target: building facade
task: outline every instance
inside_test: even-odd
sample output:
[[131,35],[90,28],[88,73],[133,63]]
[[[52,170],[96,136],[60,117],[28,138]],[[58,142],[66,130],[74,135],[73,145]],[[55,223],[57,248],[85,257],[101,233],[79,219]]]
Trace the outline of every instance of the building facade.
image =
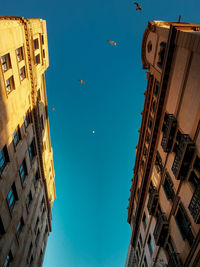
[[51,223],[52,217],[51,212],[52,206],[56,196],[55,192],[53,158],[50,137],[45,80],[45,71],[49,64],[46,25],[46,21],[39,19],[25,19],[22,17],[0,17],[0,131],[0,266],[42,266],[48,236],[51,231]]
[[144,33],[142,44],[142,60],[143,68],[147,70],[147,87],[145,93],[145,100],[141,125],[139,132],[139,141],[137,146],[135,163],[128,209],[128,222],[131,227],[131,235],[126,263],[126,267],[135,266],[145,267],[150,266],[164,266],[173,267],[178,266],[193,267],[200,266],[200,25],[190,23],[155,21],[150,21]]

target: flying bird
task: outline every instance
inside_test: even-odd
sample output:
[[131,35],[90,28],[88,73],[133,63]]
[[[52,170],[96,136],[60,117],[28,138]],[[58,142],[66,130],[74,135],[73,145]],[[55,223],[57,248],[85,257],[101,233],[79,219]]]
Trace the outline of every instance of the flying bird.
[[93,130],[92,133],[95,134],[95,130]]
[[141,6],[138,2],[134,2],[134,3],[136,6],[136,10],[138,10],[142,11],[142,7]]
[[79,80],[78,81],[82,84],[86,84],[86,81],[85,81],[81,79]]
[[117,46],[117,43],[113,41],[109,40],[107,41],[112,45]]
[[50,108],[54,111],[55,111],[57,110],[53,107]]

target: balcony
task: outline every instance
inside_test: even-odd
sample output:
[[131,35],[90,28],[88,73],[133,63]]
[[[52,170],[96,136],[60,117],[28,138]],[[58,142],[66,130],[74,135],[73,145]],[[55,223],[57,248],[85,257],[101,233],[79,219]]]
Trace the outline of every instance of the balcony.
[[167,267],[176,267],[174,266],[179,267],[183,267],[183,265],[180,258],[178,253],[171,253],[169,261]]
[[195,145],[191,139],[189,135],[185,134],[181,134],[176,151],[176,155],[172,166],[172,171],[174,175],[177,180],[184,179],[187,175],[190,165],[191,162],[194,155],[195,149]]
[[176,130],[177,122],[173,114],[166,114],[163,130],[163,135],[161,143],[162,149],[163,147],[164,152],[170,152],[172,147],[174,137]]
[[168,227],[169,227],[165,213],[161,213],[158,218],[154,231],[154,233],[153,233],[156,245],[159,246],[163,247],[168,233]]
[[152,188],[151,192],[150,193],[148,202],[147,206],[149,213],[149,214],[154,216],[155,214],[158,202],[158,193],[156,188]]
[[170,176],[168,172],[167,171],[165,178],[164,184],[162,185],[166,196],[168,200],[172,200],[173,201],[175,197],[175,195],[173,187],[173,183]]
[[199,224],[200,222],[200,183],[199,183],[193,195],[188,208],[195,222],[195,223]]

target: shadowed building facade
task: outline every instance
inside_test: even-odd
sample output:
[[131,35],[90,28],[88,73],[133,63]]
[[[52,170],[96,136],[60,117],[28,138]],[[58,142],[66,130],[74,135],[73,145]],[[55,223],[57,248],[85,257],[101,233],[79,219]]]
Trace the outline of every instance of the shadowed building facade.
[[51,223],[52,217],[51,212],[52,206],[56,196],[55,192],[53,158],[50,137],[45,80],[44,73],[49,64],[46,25],[46,21],[39,19],[25,19],[22,17],[0,17],[0,131],[0,266],[42,266],[48,236],[51,229]]
[[143,68],[147,70],[147,87],[145,93],[145,100],[138,143],[136,151],[136,156],[128,209],[128,222],[131,227],[131,236],[126,263],[126,267],[135,266],[145,267],[150,266],[166,266],[170,267],[179,266],[200,266],[200,25],[192,23],[150,21],[145,31],[142,43],[142,60]]

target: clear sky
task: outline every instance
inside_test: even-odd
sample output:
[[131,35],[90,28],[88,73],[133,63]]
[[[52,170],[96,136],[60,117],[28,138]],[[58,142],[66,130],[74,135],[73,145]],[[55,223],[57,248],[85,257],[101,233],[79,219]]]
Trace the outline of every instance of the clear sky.
[[[49,238],[43,267],[124,267],[130,236],[130,227],[127,222],[127,209],[135,156],[135,149],[138,139],[138,131],[140,124],[146,86],[146,77],[141,62],[141,43],[143,34],[149,20],[178,20],[178,16],[182,14],[182,21],[200,23],[200,4],[199,0],[142,1],[143,12],[136,11],[132,0],[55,0],[36,0],[32,1],[22,0],[7,1],[1,3],[1,15],[11,15],[46,19],[47,24],[50,66],[46,73],[46,84],[49,107],[55,107],[56,111],[49,110],[52,147],[54,152],[55,181],[57,198],[53,207],[52,233]],[[108,38],[119,43],[117,47],[112,46],[107,42]],[[87,81],[86,85],[78,83],[79,78]]]

